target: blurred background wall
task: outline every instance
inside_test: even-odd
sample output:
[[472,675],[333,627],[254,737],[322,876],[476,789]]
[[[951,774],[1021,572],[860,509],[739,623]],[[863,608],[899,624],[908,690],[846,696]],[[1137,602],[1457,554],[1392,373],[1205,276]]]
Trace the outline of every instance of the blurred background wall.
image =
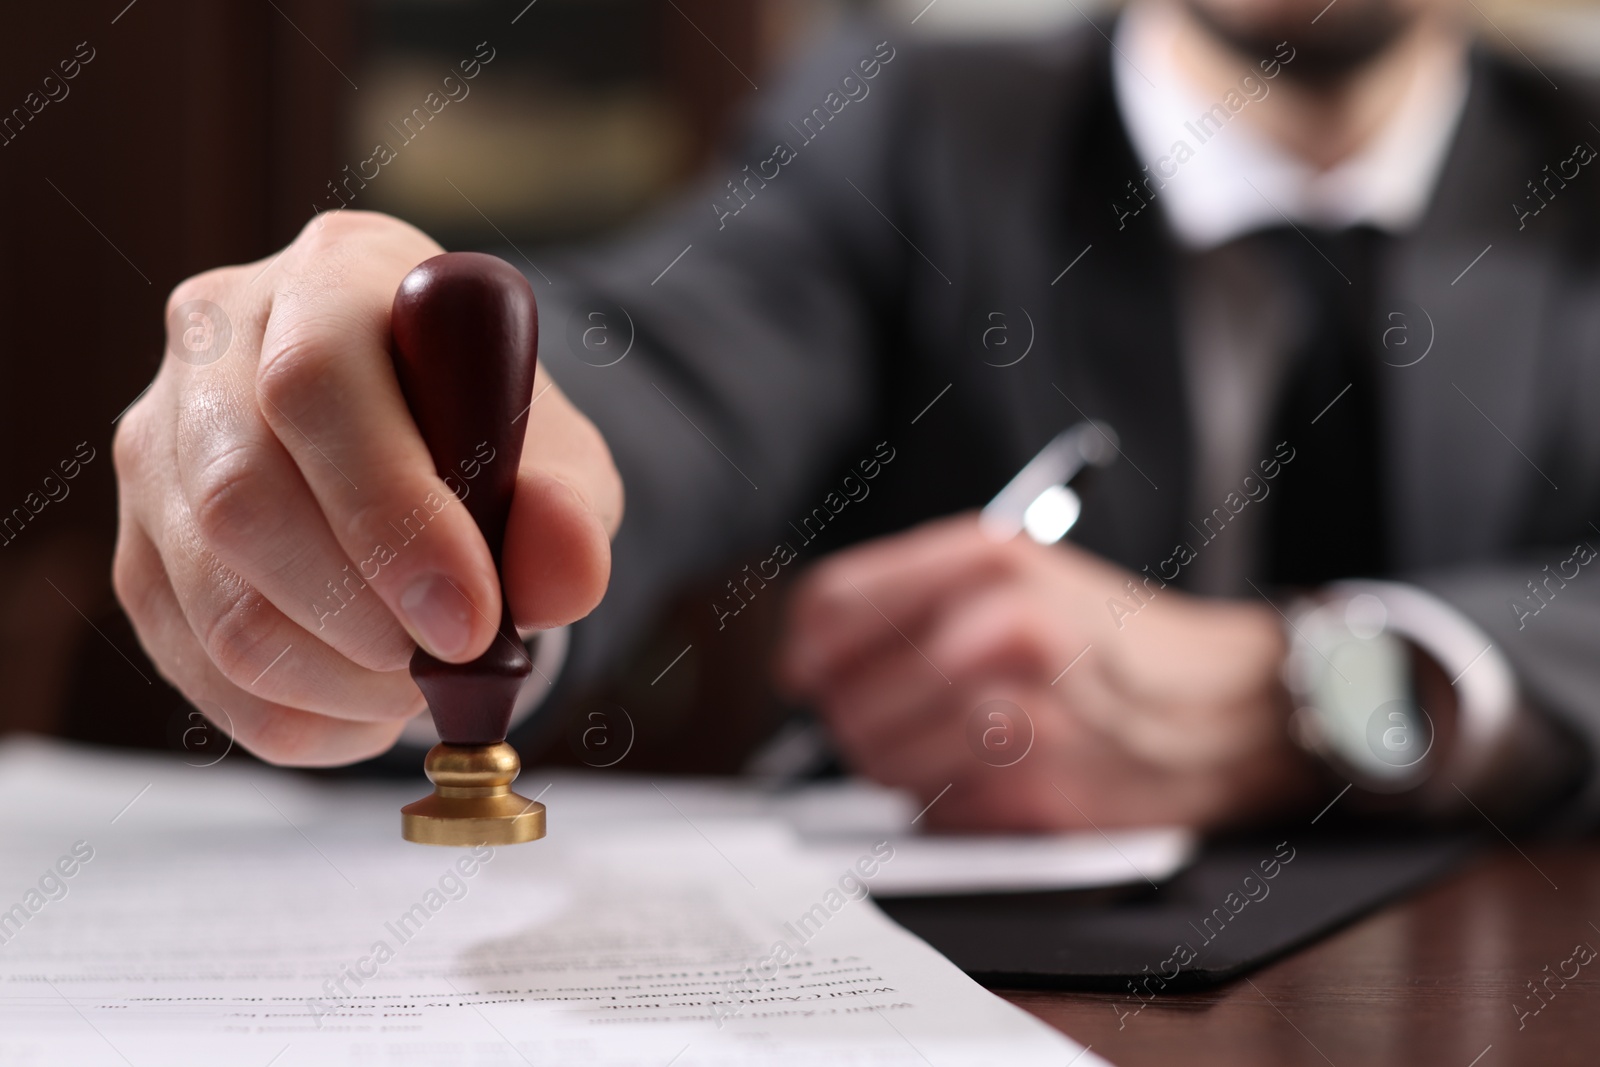
[[[110,444],[116,418],[138,397],[160,361],[164,297],[180,279],[211,266],[264,258],[292,238],[316,208],[336,206],[330,186],[371,154],[376,140],[406,141],[351,205],[399,214],[452,248],[513,247],[526,251],[609,232],[653,208],[715,159],[716,145],[754,85],[833,21],[856,10],[874,10],[906,34],[960,35],[1062,31],[1107,4],[1086,0],[698,0],[94,0],[11,7],[0,42],[0,319],[0,731],[31,730],[132,745],[171,746],[187,721],[183,704],[147,661],[109,590],[116,511]],[[627,708],[640,736],[629,768],[730,769],[777,718],[760,669],[774,617],[739,630],[741,644],[694,640],[706,622],[702,608],[672,612],[631,666],[586,701]],[[1474,0],[1486,40],[1600,71],[1600,5],[1553,0]],[[469,92],[411,140],[402,122],[462,59],[490,56]],[[688,660],[656,687],[650,678],[688,642],[720,653]],[[703,715],[702,709],[739,709],[739,716]]]

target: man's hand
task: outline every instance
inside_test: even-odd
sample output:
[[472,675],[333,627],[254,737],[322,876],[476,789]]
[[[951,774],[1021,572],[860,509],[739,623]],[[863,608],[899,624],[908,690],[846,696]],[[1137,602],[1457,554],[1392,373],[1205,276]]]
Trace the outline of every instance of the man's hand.
[[[467,662],[488,648],[500,613],[499,583],[485,541],[452,492],[468,476],[442,481],[403,401],[389,358],[389,313],[397,286],[412,267],[443,250],[415,228],[380,215],[339,211],[318,217],[274,260],[204,273],[181,284],[169,299],[169,330],[175,309],[196,299],[216,305],[232,329],[231,343],[220,359],[198,360],[172,336],[158,377],[121,421],[114,448],[120,491],[120,530],[114,569],[115,588],[149,652],[166,677],[206,711],[219,705],[240,744],[273,763],[330,766],[384,752],[424,702],[405,670],[415,642],[448,662]],[[540,370],[508,526],[503,569],[510,604],[520,627],[545,629],[585,616],[602,597],[610,574],[609,538],[622,518],[622,486],[599,434]],[[418,508],[430,518],[419,534],[402,522]]]
[[1306,801],[1318,778],[1286,736],[1288,700],[1278,676],[1286,648],[1276,613],[1265,604],[1200,599],[1137,577],[1070,545],[1042,547],[1022,537],[999,545],[982,535],[974,516],[959,516],[838,554],[812,569],[796,592],[779,668],[782,680],[817,706],[850,764],[881,782],[910,789],[929,804],[927,822],[952,829],[1025,831],[1160,824],[1212,827],[1277,814]]

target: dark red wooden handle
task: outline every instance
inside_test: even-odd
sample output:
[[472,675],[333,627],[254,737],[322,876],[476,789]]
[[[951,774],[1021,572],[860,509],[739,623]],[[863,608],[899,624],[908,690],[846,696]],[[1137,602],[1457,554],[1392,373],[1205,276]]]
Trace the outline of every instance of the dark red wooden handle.
[[[409,273],[399,286],[392,309],[393,360],[400,387],[440,475],[475,519],[499,570],[536,367],[538,324],[534,295],[522,274],[501,259],[477,253],[446,253],[427,260]],[[418,648],[411,661],[411,673],[426,697],[441,739],[451,744],[489,744],[504,740],[515,696],[532,668],[503,595],[496,639],[484,655],[467,664],[445,664]]]

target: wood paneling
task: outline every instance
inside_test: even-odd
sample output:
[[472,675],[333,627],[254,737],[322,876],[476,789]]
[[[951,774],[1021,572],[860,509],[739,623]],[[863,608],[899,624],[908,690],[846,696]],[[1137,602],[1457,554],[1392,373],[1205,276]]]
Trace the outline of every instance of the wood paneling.
[[348,63],[354,20],[352,4],[316,0],[220,4],[199,0],[99,0],[93,3],[23,5],[8,11],[0,45],[0,107],[17,106],[85,42],[92,54],[59,100],[45,106],[0,153],[0,315],[6,388],[0,394],[0,513],[8,513],[83,441],[95,452],[62,501],[48,505],[0,554],[0,667],[8,683],[8,699],[0,703],[0,726],[46,727],[58,719],[68,675],[55,664],[80,659],[72,683],[112,734],[142,715],[141,705],[173,702],[117,618],[108,580],[116,511],[110,444],[114,419],[145,387],[160,359],[164,298],[176,281],[208,267],[258,258],[289,239],[309,215],[314,193],[333,171],[342,98],[355,92],[333,65]]

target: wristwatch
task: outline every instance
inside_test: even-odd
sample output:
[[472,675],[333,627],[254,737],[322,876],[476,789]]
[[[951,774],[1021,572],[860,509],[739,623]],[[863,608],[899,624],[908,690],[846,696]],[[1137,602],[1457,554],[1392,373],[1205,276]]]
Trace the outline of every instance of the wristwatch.
[[[1451,606],[1416,587],[1388,582],[1340,582],[1292,605],[1288,612],[1290,650],[1283,677],[1295,704],[1290,727],[1294,740],[1360,789],[1377,794],[1399,794],[1418,789],[1443,766],[1449,767],[1451,781],[1475,782],[1492,758],[1496,740],[1506,732],[1518,705],[1514,677],[1508,661],[1472,622]],[[1453,683],[1456,710],[1450,753],[1436,750],[1436,715],[1444,709],[1424,707],[1419,700],[1413,669],[1414,649],[1431,658]]]

